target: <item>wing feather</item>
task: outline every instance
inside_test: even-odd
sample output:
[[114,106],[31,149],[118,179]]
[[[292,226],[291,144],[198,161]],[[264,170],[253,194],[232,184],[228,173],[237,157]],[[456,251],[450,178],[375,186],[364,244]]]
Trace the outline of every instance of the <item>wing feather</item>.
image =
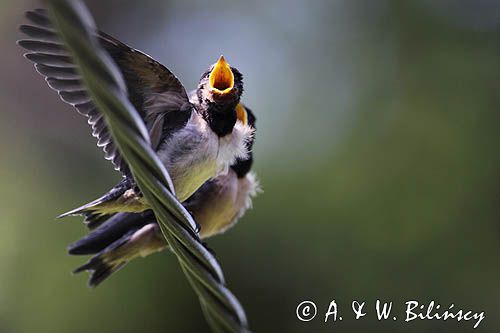
[[[125,80],[129,98],[145,122],[152,136],[153,147],[156,148],[159,142],[176,129],[184,126],[192,113],[192,106],[189,102],[185,89],[176,76],[161,64],[142,52],[134,49],[112,37],[102,32],[95,32],[102,46],[106,49],[118,66]],[[125,177],[129,175],[128,167],[121,157],[108,129],[104,118],[92,101],[81,79],[78,69],[71,56],[59,38],[51,23],[46,10],[39,9],[26,12],[26,16],[30,24],[21,25],[20,30],[29,38],[18,41],[19,45],[29,51],[24,56],[35,64],[36,71],[46,78],[48,86],[59,93],[60,99],[76,108],[79,113],[87,117],[87,121],[92,130],[92,134],[97,140],[97,146],[102,148],[106,159],[112,161],[116,169],[122,172]]]

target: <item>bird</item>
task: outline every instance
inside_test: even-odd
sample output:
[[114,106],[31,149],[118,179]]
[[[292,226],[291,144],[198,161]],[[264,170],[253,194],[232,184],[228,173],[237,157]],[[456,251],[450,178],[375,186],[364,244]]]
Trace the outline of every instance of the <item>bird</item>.
[[[203,73],[194,92],[189,94],[175,75],[163,65],[144,53],[129,46],[104,32],[96,31],[96,36],[102,47],[106,50],[117,65],[125,82],[129,99],[144,121],[149,133],[151,145],[166,168],[171,178],[177,199],[182,202],[189,198],[203,183],[221,174],[225,174],[236,160],[248,158],[248,143],[253,135],[253,129],[238,118],[237,108],[243,91],[243,77],[237,68],[230,66],[223,56]],[[45,77],[47,84],[58,93],[62,100],[76,108],[78,112],[85,116],[92,129],[92,135],[97,138],[97,146],[103,149],[106,159],[111,161],[122,176],[122,180],[109,191],[97,199],[58,216],[83,215],[90,224],[119,212],[141,212],[147,210],[149,206],[135,183],[128,166],[120,154],[103,117],[86,90],[73,59],[54,29],[45,9],[37,9],[25,13],[30,24],[20,25],[20,31],[29,37],[18,41],[18,45],[29,51],[23,55],[35,64],[36,70]]]
[[[95,288],[112,274],[134,259],[147,256],[168,248],[152,210],[139,213],[129,213],[123,212],[116,214],[95,228],[87,235],[69,246],[67,251],[73,255],[93,255],[86,263],[74,270],[74,274],[89,270],[90,274],[88,285]],[[188,199],[183,204],[200,226],[200,237],[204,239],[224,232],[238,221],[251,206],[253,197],[260,191],[260,186],[255,174],[251,169],[253,161],[252,147],[253,140],[248,143],[249,155],[245,158],[237,160],[230,168],[229,172],[206,182]],[[255,117],[250,109],[246,108],[241,102],[237,107],[244,120],[248,122],[251,127],[255,129]]]

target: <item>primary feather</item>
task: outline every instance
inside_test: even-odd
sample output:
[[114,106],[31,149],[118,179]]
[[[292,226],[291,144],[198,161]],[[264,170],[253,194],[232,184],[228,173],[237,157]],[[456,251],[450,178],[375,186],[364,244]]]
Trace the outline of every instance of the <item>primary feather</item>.
[[[176,76],[164,66],[147,55],[133,48],[102,32],[96,32],[98,39],[102,46],[111,56],[118,66],[125,81],[130,100],[143,119],[150,133],[152,143],[154,148],[173,131],[185,125],[191,115],[192,107],[185,89]],[[124,176],[128,175],[128,167],[121,157],[107,127],[105,120],[92,101],[83,83],[70,54],[66,49],[54,30],[45,10],[40,9],[26,12],[30,25],[21,25],[20,30],[30,38],[21,40],[17,43],[29,51],[25,57],[35,63],[35,67],[39,73],[45,77],[48,84],[52,89],[56,90],[63,101],[75,107],[77,111],[88,118],[88,122],[92,129],[92,135],[97,138],[97,145],[103,149],[106,159],[111,160],[117,170],[121,171]]]

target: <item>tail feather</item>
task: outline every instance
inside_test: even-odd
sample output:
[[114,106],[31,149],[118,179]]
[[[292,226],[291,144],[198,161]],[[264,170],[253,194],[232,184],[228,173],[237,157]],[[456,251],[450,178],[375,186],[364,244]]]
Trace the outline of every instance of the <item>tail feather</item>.
[[90,212],[86,214],[85,213],[84,223],[87,227],[91,231],[96,229],[101,226],[104,222],[108,221],[111,217],[115,215],[114,213],[110,214],[105,214]]
[[128,262],[140,257],[144,257],[156,252],[160,251],[166,248],[167,244],[161,235],[161,232],[157,224],[153,222],[139,227],[129,227],[128,231],[123,234],[120,238],[114,241],[108,246],[96,254],[86,263],[75,270],[75,274],[86,270],[91,273],[89,283],[90,287],[95,287],[115,272],[121,268]]
[[108,199],[108,194],[105,195],[91,202],[69,211],[59,215],[57,218],[63,218],[68,216],[85,215],[89,213],[96,214],[94,211],[96,207],[97,206],[107,201]]
[[129,231],[119,239],[91,258],[90,258],[88,262],[72,271],[75,274],[85,271],[90,271],[90,277],[88,283],[89,287],[96,287],[112,274],[120,269],[128,262],[125,253],[121,253],[117,250],[128,242],[136,229]]
[[84,271],[90,271],[90,277],[88,283],[89,287],[95,288],[112,274],[122,268],[127,262],[125,261],[115,263],[110,261],[110,263],[106,262],[100,257],[96,256],[91,259],[85,264],[79,267],[72,272],[75,274],[80,273]]
[[141,213],[120,213],[116,214],[94,229],[87,235],[72,244],[68,248],[69,254],[76,255],[82,255],[95,254],[100,252],[122,237],[132,229],[135,230],[149,223],[155,222],[154,215],[151,210]]
[[[108,214],[101,211],[100,209],[103,204],[111,202],[123,195],[127,189],[129,189],[132,185],[131,180],[127,179],[124,179],[114,187],[108,192],[102,196],[84,205],[77,208],[71,210],[58,216],[57,218],[61,218],[69,216],[80,215],[86,216],[86,220],[90,226],[88,227],[91,228],[94,226],[99,225],[99,222],[102,222],[101,217]],[[92,223],[94,220],[96,223]]]

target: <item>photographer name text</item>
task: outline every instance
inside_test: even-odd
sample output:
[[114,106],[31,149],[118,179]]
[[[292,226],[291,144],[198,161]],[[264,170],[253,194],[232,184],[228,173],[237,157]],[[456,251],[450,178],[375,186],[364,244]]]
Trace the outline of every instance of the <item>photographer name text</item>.
[[[418,320],[427,320],[450,321],[469,323],[473,329],[477,329],[485,317],[484,311],[475,311],[468,309],[464,309],[452,304],[444,306],[433,301],[425,304],[419,302],[415,300],[409,300],[404,303],[403,310],[403,319],[404,323],[409,323]],[[382,321],[391,320],[396,322],[399,318],[394,314],[396,311],[394,302],[384,302],[377,299],[374,304],[369,304],[364,301],[353,300],[350,304],[350,308],[345,315],[361,321],[371,310],[375,315],[377,320]],[[322,312],[318,308],[315,303],[309,300],[306,300],[299,303],[296,309],[296,315],[299,320],[305,322],[311,321],[321,315],[323,322],[335,322],[345,320],[341,315],[345,312],[339,309],[339,306],[335,300],[331,301],[327,308]]]

